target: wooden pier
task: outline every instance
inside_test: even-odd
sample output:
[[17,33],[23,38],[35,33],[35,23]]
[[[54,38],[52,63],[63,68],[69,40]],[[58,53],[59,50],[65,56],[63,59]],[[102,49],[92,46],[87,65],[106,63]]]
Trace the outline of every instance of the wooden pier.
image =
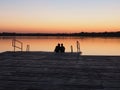
[[60,54],[62,53],[57,54],[50,52],[6,52],[0,54],[0,90],[120,90],[120,56],[78,56],[78,55],[74,53],[70,53]]

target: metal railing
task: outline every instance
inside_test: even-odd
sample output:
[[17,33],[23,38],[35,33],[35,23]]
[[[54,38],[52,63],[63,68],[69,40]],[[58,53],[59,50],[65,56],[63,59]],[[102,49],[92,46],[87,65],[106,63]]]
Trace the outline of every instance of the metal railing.
[[[12,41],[12,46],[14,49],[14,53],[16,50],[16,48],[21,50],[22,52],[23,50],[23,43],[21,41],[14,39]],[[17,45],[18,42],[20,45]]]

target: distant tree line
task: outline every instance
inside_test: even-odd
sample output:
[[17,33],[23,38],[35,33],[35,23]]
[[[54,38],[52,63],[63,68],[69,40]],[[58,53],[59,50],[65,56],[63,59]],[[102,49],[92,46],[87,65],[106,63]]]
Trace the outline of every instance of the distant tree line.
[[120,37],[120,31],[116,32],[87,32],[73,33],[14,33],[4,32],[0,33],[0,36],[78,36],[91,37]]

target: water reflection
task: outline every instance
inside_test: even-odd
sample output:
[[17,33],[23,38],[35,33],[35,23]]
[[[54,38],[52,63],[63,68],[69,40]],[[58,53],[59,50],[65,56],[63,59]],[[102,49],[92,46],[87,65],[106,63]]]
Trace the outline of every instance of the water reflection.
[[[81,50],[83,53],[83,55],[120,55],[120,38],[93,38],[77,37],[49,37],[43,36],[45,37],[41,36],[31,37],[27,37],[23,36],[25,37],[15,37],[22,42],[23,42],[24,46],[24,48],[22,49],[26,50],[26,47],[29,43],[30,47],[30,50],[33,51],[52,51],[50,52],[54,51],[54,49],[58,42],[61,43],[63,43],[66,48],[66,51],[69,52],[72,50],[70,48],[72,44],[73,48],[73,51],[76,52],[77,50],[76,45],[76,41],[79,41],[81,46]],[[13,37],[0,37],[0,42],[1,46],[0,48],[0,52],[9,51],[13,51],[13,48],[11,44],[12,40]]]

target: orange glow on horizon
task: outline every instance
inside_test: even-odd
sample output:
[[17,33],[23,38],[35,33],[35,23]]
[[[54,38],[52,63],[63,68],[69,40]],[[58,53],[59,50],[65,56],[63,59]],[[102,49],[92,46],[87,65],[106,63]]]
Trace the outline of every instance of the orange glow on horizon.
[[52,0],[16,0],[1,0],[0,3],[0,13],[1,11],[0,18],[0,32],[18,32],[23,33],[21,32],[32,33],[68,33],[87,32],[105,32],[105,31],[109,32],[114,31],[112,32],[119,31],[120,31],[120,17],[119,19],[120,13],[120,0],[99,0],[101,1],[95,0],[58,0],[60,1]]
[[27,32],[25,33],[29,32],[34,33],[40,32],[38,33],[69,33],[84,32],[103,32],[108,31],[106,32],[113,31],[118,31],[120,30],[120,26],[115,24],[108,24],[104,25],[101,21],[101,23],[97,23],[93,22],[93,23],[88,22],[90,23],[87,23],[83,22],[85,23],[78,22],[74,23],[68,22],[63,22],[65,23],[60,22],[52,23],[54,22],[48,23],[50,22],[44,23],[46,22],[42,23],[41,22],[33,23],[27,22],[23,23],[18,22],[16,23],[3,23],[1,24],[0,22],[0,31],[3,32],[22,32],[20,33],[24,32],[22,33]]
[[[34,18],[34,19],[30,17],[24,16],[24,17],[19,15],[14,17],[11,15],[9,17],[5,16],[4,18],[1,18],[0,25],[0,32],[20,32],[35,33],[39,32],[37,33],[68,33],[85,32],[103,32],[107,31],[108,32],[115,31],[119,31],[120,29],[120,19],[116,18],[107,17],[105,16],[100,18],[91,16],[84,16],[84,15],[81,17],[75,16],[77,17],[72,18],[72,16],[62,16],[62,14],[61,13],[61,17],[53,17],[51,14],[48,18],[47,16],[43,18],[35,17]],[[12,18],[10,17],[12,16]]]
[[48,19],[44,19],[36,17],[37,18],[32,19],[25,17],[15,16],[17,17],[11,18],[6,16],[6,18],[2,18],[0,22],[0,32],[19,32],[23,33],[25,32],[30,33],[28,32],[33,33],[38,33],[36,32],[41,33],[68,33],[85,32],[103,32],[107,31],[108,32],[115,31],[119,31],[120,29],[120,20],[118,18],[112,19],[110,19],[110,17],[99,18],[91,16],[91,18],[89,15],[89,18],[84,17],[78,18],[62,17],[58,18],[57,16],[54,20],[53,16],[51,16],[52,18],[49,17]]

